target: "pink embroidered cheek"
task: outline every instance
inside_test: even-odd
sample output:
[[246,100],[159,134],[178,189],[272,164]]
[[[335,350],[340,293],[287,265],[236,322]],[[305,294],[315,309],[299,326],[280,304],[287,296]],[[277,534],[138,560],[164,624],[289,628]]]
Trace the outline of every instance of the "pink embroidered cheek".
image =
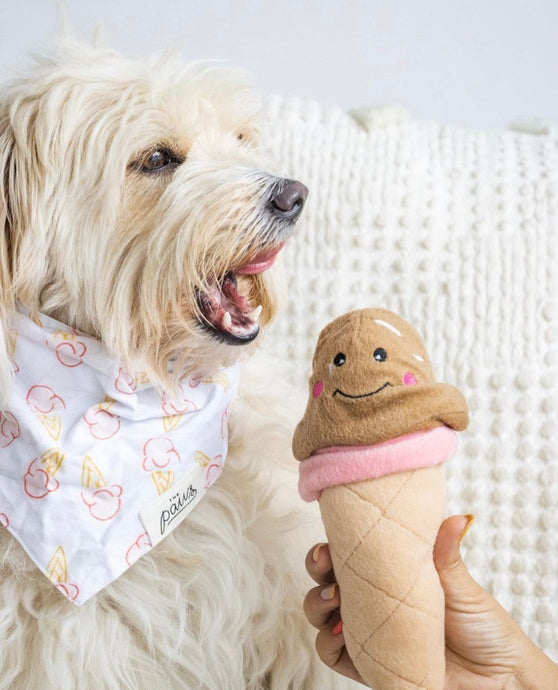
[[403,377],[403,384],[407,386],[411,386],[416,384],[417,382],[416,377],[410,372],[406,372],[404,376]]
[[323,381],[319,381],[314,385],[313,390],[313,396],[314,398],[318,398],[322,395],[324,387],[324,385]]

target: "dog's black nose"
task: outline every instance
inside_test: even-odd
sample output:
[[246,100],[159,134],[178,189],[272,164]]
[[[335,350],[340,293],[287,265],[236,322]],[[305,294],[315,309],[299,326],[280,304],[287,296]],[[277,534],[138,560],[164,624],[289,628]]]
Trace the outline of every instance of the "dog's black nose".
[[300,214],[303,208],[308,194],[308,190],[306,186],[300,182],[296,181],[289,181],[283,189],[272,198],[270,203],[273,210],[282,217],[289,221],[294,222]]

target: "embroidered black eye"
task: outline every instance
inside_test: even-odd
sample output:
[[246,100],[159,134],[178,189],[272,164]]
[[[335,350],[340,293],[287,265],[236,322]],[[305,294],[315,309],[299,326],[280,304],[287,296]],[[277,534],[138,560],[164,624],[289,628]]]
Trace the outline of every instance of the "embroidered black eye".
[[239,133],[237,136],[237,138],[240,142],[241,141],[244,139],[244,135],[243,133]]
[[338,367],[342,366],[346,361],[346,357],[344,353],[338,352],[335,356],[333,360],[334,365]]
[[378,348],[374,351],[373,355],[374,359],[379,362],[385,362],[387,358],[387,354],[384,348]]

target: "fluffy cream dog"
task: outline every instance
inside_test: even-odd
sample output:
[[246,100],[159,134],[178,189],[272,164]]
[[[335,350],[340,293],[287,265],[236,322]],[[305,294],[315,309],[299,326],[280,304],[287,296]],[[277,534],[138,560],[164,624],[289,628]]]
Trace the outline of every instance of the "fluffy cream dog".
[[[4,229],[0,246],[0,379],[4,408],[9,405],[13,373],[10,315],[18,303],[98,339],[131,371],[141,370],[170,396],[184,372],[210,373],[244,355],[276,310],[276,292],[269,269],[282,245],[290,237],[306,196],[305,186],[267,173],[258,132],[258,103],[238,75],[202,64],[184,65],[171,56],[135,63],[105,49],[66,42],[0,93],[0,165],[3,183],[0,206]],[[0,689],[142,688],[232,690],[327,688],[339,685],[313,653],[313,636],[301,614],[303,554],[314,538],[302,529],[307,518],[276,500],[273,469],[289,460],[291,422],[257,372],[251,383],[242,382],[240,398],[232,414],[230,454],[223,475],[179,528],[96,596],[79,607],[68,601],[39,571],[7,529],[0,528]]]

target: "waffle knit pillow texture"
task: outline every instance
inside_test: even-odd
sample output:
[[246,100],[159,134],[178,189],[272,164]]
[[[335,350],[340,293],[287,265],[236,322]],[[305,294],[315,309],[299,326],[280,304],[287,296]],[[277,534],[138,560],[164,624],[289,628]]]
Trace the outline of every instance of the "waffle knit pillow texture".
[[472,417],[467,431],[461,433],[458,454],[447,464],[449,513],[472,513],[477,517],[461,548],[472,575],[500,601],[535,643],[558,662],[558,446],[558,128],[550,125],[503,130],[470,130],[413,120],[399,108],[364,109],[352,114],[311,102],[273,97],[267,100],[268,136],[280,171],[306,183],[311,191],[297,235],[282,255],[289,287],[287,306],[268,337],[267,348],[289,364],[290,384],[304,407],[313,351],[319,331],[334,318],[354,308],[381,307],[397,312],[420,331],[430,355],[436,379],[450,382],[466,395]]

